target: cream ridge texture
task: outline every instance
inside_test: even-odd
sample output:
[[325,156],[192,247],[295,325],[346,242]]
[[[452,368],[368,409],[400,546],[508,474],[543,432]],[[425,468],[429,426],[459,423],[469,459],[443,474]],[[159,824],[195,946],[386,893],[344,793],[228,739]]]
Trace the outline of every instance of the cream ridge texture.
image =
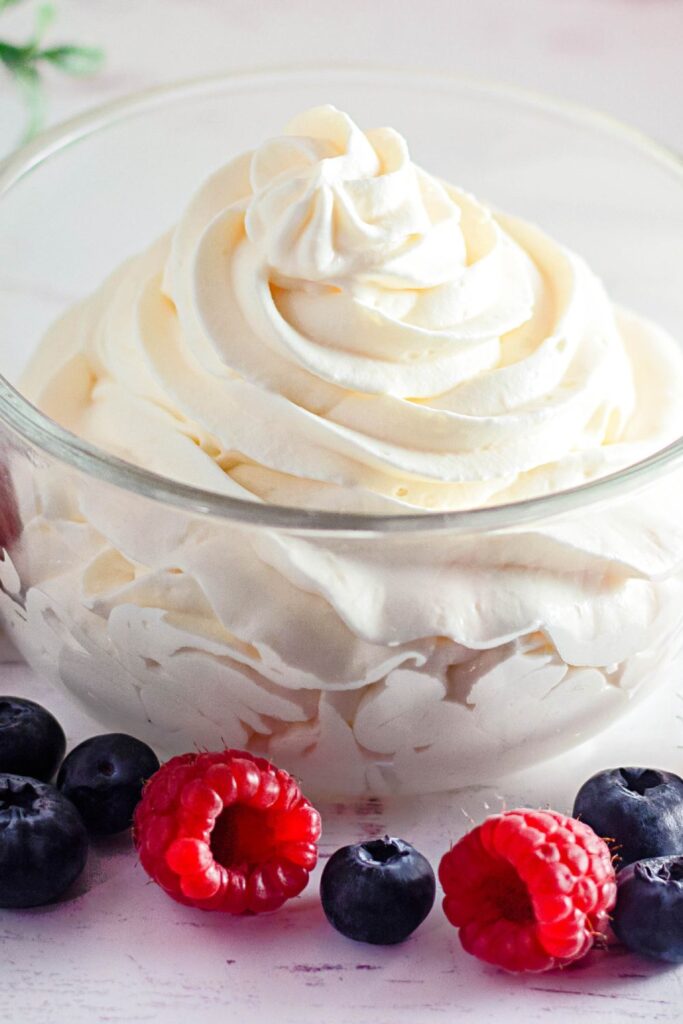
[[[234,497],[313,509],[385,513],[465,509],[547,494],[614,472],[662,448],[683,433],[683,358],[676,342],[656,326],[614,306],[585,261],[525,222],[497,212],[412,164],[405,140],[391,128],[362,132],[346,114],[326,105],[297,116],[283,134],[221,168],[201,188],[172,232],[126,263],[51,329],[24,375],[23,393],[59,423],[111,453],[176,480]],[[665,482],[617,505],[495,533],[471,535],[425,531],[377,536],[298,535],[191,517],[56,470],[32,481],[23,546],[0,571],[21,647],[39,646],[44,668],[120,728],[124,722],[168,752],[224,742],[266,754],[300,776],[312,789],[331,792],[403,791],[445,788],[553,752],[610,717],[681,648],[683,517]]]
[[321,106],[293,119],[284,135],[227,164],[200,189],[172,234],[116,271],[95,295],[55,327],[25,378],[25,392],[46,412],[83,437],[135,463],[187,483],[239,497],[314,508],[398,512],[416,509],[462,509],[557,491],[638,461],[681,434],[683,363],[677,346],[656,329],[612,308],[601,284],[582,260],[527,224],[492,212],[467,194],[430,176],[411,162],[405,140],[390,128],[363,133],[341,111]]

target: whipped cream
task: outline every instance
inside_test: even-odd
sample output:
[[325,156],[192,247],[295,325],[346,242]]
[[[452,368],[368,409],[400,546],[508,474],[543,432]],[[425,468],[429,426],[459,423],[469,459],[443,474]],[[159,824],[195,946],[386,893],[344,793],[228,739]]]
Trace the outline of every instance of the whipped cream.
[[[322,106],[300,116],[278,137],[220,169],[202,187],[173,231],[124,265],[52,328],[24,375],[24,393],[60,423],[108,451],[169,477],[233,497],[305,507],[380,512],[466,508],[545,494],[612,472],[661,448],[683,433],[683,359],[675,342],[659,327],[614,306],[585,262],[529,224],[496,212],[412,164],[405,141],[391,128],[362,133],[341,111]],[[200,745],[248,746],[296,772],[314,792],[419,791],[478,781],[570,745],[608,721],[664,676],[683,644],[683,485],[669,477],[588,511],[474,536],[425,530],[406,534],[294,534],[192,517],[56,466],[15,475],[25,535],[0,568],[0,610],[29,659],[116,728],[126,726],[170,753]]]
[[675,343],[658,329],[612,307],[601,283],[581,259],[526,223],[493,212],[466,193],[436,179],[412,163],[404,138],[387,128],[364,133],[334,107],[320,107],[293,119],[283,135],[221,168],[199,191],[173,233],[119,269],[92,298],[56,326],[24,378],[25,393],[57,420],[101,447],[175,479],[238,497],[315,508],[396,512],[425,509],[457,509],[514,500],[563,489],[634,463],[680,435],[683,424],[683,359]]

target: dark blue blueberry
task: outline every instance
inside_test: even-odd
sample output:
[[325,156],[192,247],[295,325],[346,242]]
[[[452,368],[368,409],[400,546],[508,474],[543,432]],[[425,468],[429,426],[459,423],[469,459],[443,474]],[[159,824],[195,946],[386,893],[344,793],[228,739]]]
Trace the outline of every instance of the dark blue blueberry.
[[72,750],[64,761],[58,775],[57,786],[78,808],[88,829],[94,834],[109,835],[123,831],[131,825],[134,810],[141,797],[143,785],[160,767],[158,758],[148,745],[126,734],[113,733],[96,736],[86,740]]
[[647,858],[674,854],[683,852],[683,778],[668,772],[647,768],[628,767],[599,772],[587,781],[578,792],[572,815],[588,824],[597,834],[606,840],[617,857],[619,867]]
[[52,714],[40,705],[30,700],[13,696],[0,696],[0,773],[11,773],[48,781],[53,777],[65,753],[66,741],[62,727]]
[[618,874],[618,894],[612,922],[613,930],[622,943],[635,952],[660,960],[671,962],[683,962],[683,855],[668,857],[661,857],[642,860],[628,866]]
[[81,873],[86,863],[88,847],[87,831],[77,810],[54,786],[34,779],[11,774],[0,774],[0,907],[15,908],[41,905],[57,898]]
[[394,944],[405,940],[429,914],[435,900],[435,877],[429,862],[410,844],[400,839],[387,837],[341,848],[328,861],[322,874],[320,890],[323,909],[331,925],[348,938],[375,944]]

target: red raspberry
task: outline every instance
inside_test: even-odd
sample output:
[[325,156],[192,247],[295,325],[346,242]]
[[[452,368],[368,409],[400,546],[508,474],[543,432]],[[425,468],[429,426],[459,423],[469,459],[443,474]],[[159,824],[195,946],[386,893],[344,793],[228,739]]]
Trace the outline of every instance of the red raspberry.
[[445,893],[443,908],[448,919],[458,930],[463,949],[480,959],[513,972],[547,970],[581,958],[593,945],[596,935],[604,932],[616,898],[616,878],[608,846],[586,824],[553,811],[519,809],[490,817],[460,840],[441,860],[439,878]]
[[143,868],[171,897],[184,904],[236,914],[274,910],[304,889],[317,859],[317,844],[321,831],[320,814],[302,794],[294,778],[265,760],[242,751],[228,749],[218,752],[179,755],[168,762],[148,781],[134,815],[134,839]]
[[11,475],[7,466],[4,462],[0,460],[0,559],[4,559],[4,552],[11,548],[22,532],[22,525]]

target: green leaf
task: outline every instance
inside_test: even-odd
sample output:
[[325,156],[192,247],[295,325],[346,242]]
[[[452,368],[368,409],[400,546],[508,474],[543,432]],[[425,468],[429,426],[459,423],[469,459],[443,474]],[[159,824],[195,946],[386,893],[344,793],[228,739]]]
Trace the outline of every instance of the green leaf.
[[[89,76],[98,71],[104,61],[104,52],[98,48],[69,44],[41,49],[41,41],[56,17],[56,8],[53,2],[43,2],[38,8],[33,36],[25,46],[18,46],[0,39],[0,65],[4,65],[15,81],[22,93],[28,113],[28,123],[24,139],[30,139],[42,126],[44,118],[44,94],[39,69],[40,62],[45,62],[68,74],[75,76]],[[23,0],[0,0],[0,13],[9,7]]]
[[102,49],[91,47],[84,47],[73,45],[64,45],[40,51],[37,55],[37,58],[48,62],[73,76],[84,77],[96,73],[100,68],[104,60],[104,53]]
[[48,29],[54,21],[56,16],[56,7],[51,3],[44,3],[38,8],[32,43],[34,48],[38,46]]
[[44,97],[39,72],[33,66],[22,66],[15,70],[14,77],[23,95],[28,114],[28,120],[24,135],[24,141],[28,141],[41,129],[44,117]]
[[5,64],[8,69],[12,71],[18,66],[25,64],[30,57],[29,52],[26,47],[17,46],[0,40],[0,61]]

